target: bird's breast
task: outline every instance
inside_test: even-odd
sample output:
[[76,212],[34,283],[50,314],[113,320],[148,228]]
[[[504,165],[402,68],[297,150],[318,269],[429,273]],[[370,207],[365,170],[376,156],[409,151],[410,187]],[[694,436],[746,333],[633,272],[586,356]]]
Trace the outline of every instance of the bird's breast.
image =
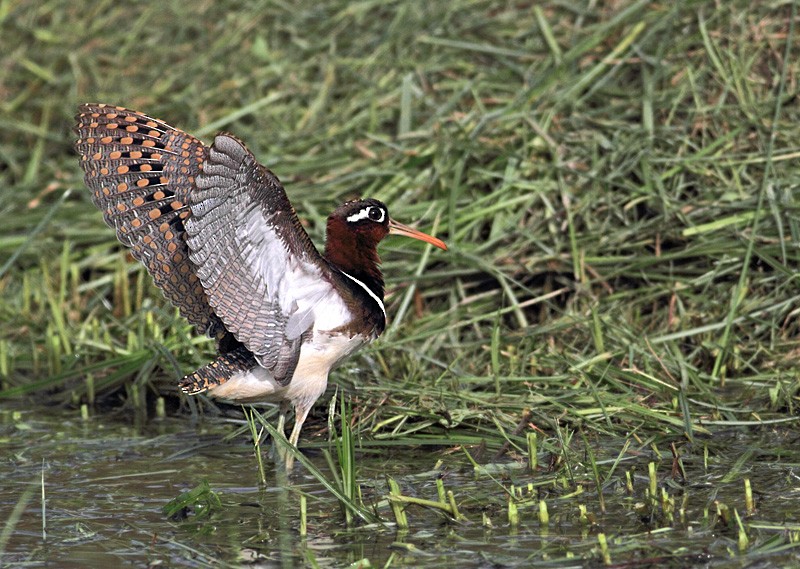
[[319,345],[327,345],[326,335],[333,338],[342,335],[353,337],[360,336],[362,340],[353,340],[359,345],[373,340],[383,332],[387,320],[383,302],[362,283],[351,276],[341,276],[326,285],[325,294],[315,295],[307,307],[299,302],[301,309],[313,314],[313,329],[315,338],[320,337]]

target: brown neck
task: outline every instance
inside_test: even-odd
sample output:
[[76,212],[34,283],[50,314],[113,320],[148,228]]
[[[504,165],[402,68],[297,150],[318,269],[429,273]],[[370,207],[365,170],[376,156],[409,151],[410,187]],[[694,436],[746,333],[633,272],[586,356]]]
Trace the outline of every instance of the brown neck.
[[368,234],[360,234],[349,229],[345,222],[337,218],[330,218],[328,222],[326,243],[324,256],[332,265],[363,283],[379,298],[383,301],[384,293],[384,282],[380,267],[380,259],[377,252],[377,242]]

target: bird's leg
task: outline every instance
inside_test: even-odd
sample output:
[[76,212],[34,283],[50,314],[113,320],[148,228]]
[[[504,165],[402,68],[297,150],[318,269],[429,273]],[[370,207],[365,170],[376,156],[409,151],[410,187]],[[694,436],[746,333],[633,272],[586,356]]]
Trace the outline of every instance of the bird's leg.
[[278,422],[277,427],[278,432],[284,433],[286,419],[289,409],[290,405],[288,401],[282,401],[280,405],[280,409]]
[[[286,420],[290,407],[290,403],[287,401],[282,401],[280,405],[279,417],[277,425],[277,431],[285,436],[285,428]],[[273,440],[273,459],[280,457],[285,462],[288,460],[290,455],[288,455],[280,444],[276,444]]]
[[[302,405],[304,406],[297,405],[295,408],[295,421],[293,429],[288,442],[296,449],[302,427],[305,420],[310,410],[311,405]],[[285,461],[287,470],[291,469],[293,465],[294,459],[293,455],[288,454]]]
[[289,441],[296,449],[302,427],[306,419],[311,407],[310,405],[304,405],[301,409],[298,405],[295,409],[295,422]]

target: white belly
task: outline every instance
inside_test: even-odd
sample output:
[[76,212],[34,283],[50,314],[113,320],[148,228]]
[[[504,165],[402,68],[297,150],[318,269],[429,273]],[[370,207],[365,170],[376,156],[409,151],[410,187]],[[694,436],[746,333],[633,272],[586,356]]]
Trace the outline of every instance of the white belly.
[[242,403],[277,402],[288,400],[295,404],[305,402],[311,405],[327,388],[328,372],[343,359],[372,339],[358,336],[350,337],[345,334],[332,335],[326,332],[315,331],[313,338],[302,345],[297,366],[290,382],[285,387],[278,384],[267,369],[257,366],[252,370],[234,375],[227,381],[209,390],[209,395]]

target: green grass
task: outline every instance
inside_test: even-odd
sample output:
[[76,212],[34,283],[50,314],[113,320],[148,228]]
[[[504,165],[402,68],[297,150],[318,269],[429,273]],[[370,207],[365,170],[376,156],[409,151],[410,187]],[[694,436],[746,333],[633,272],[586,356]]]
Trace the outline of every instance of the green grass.
[[6,188],[2,209],[2,362],[4,395],[29,394],[73,402],[112,399],[132,380],[144,391],[175,395],[174,379],[210,358],[211,344],[194,336],[153,287],[141,267],[128,261],[88,200],[71,147],[71,116],[78,101],[96,100],[129,105],[206,136],[220,129],[232,130],[281,176],[314,238],[322,240],[325,214],[341,199],[369,194],[389,202],[396,217],[435,229],[453,247],[448,255],[391,240],[383,248],[392,322],[385,338],[337,377],[350,387],[348,369],[366,369],[353,384],[362,430],[377,437],[408,440],[463,429],[502,445],[504,431],[521,451],[523,435],[514,431],[524,409],[532,409],[532,422],[548,430],[554,417],[604,434],[633,429],[688,437],[708,431],[699,420],[746,422],[790,416],[797,401],[797,222],[792,161],[800,141],[793,89],[797,69],[786,41],[788,11],[733,4],[714,11],[700,2],[672,8],[637,1],[615,12],[548,6],[533,10],[467,2],[449,7],[336,3],[306,8],[206,5],[199,20],[183,7],[132,6],[87,12],[48,2],[10,7],[2,22],[4,38],[18,47],[4,55],[0,183]]
[[[176,379],[212,358],[213,344],[195,336],[120,247],[91,203],[72,149],[71,118],[79,101],[106,102],[136,108],[208,140],[219,129],[235,133],[280,177],[314,241],[322,245],[326,215],[339,201],[359,194],[385,200],[396,218],[437,234],[451,245],[448,254],[392,239],[382,245],[390,325],[384,337],[332,375],[349,399],[356,454],[398,445],[467,450],[478,465],[511,459],[528,464],[530,432],[538,432],[537,449],[558,458],[548,467],[565,470],[580,461],[599,490],[609,473],[591,453],[567,451],[613,440],[621,457],[627,440],[664,454],[724,429],[795,428],[799,390],[800,217],[797,201],[800,113],[797,101],[800,53],[793,5],[742,2],[509,3],[459,0],[452,2],[200,3],[97,3],[89,6],[53,1],[0,4],[0,228],[0,397],[38,402],[94,405],[101,410],[125,405],[145,411],[158,396],[166,397],[172,412],[215,413],[215,404],[178,398]],[[317,405],[301,440],[310,446],[326,423],[324,405]]]

